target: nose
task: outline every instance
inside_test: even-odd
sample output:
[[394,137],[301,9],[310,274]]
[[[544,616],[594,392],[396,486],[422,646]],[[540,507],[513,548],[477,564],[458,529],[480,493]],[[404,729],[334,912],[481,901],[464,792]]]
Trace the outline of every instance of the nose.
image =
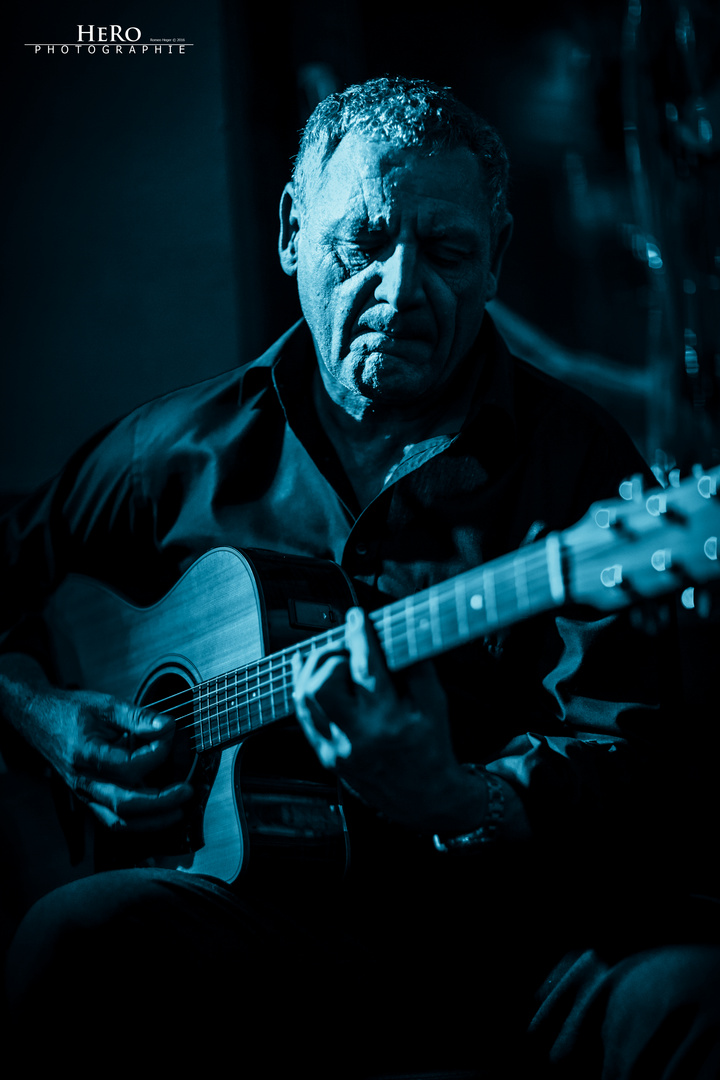
[[375,300],[389,304],[398,312],[406,308],[411,307],[422,301],[422,287],[420,279],[420,268],[415,250],[409,245],[397,244],[391,254],[381,262],[379,270],[380,279],[375,289]]

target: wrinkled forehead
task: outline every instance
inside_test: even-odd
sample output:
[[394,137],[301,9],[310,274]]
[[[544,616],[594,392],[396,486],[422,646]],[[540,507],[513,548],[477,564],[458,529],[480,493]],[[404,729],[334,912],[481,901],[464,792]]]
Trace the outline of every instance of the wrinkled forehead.
[[327,222],[359,219],[371,228],[390,225],[407,210],[422,217],[430,229],[440,231],[444,225],[457,221],[474,222],[481,228],[489,219],[489,206],[478,159],[465,147],[429,152],[421,148],[398,146],[380,138],[370,139],[352,132],[343,139],[317,176],[311,198],[314,211]]

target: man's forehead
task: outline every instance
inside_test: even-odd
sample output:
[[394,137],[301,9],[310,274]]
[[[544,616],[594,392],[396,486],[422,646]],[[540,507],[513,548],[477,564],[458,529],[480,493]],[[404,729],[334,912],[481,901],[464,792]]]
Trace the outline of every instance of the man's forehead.
[[440,236],[452,219],[485,216],[487,203],[481,179],[479,163],[470,150],[463,147],[430,154],[416,147],[397,146],[380,139],[370,139],[351,132],[340,144],[323,169],[316,194],[325,217],[362,218],[371,224],[386,221],[388,215],[407,202],[416,205],[426,220],[427,227]]

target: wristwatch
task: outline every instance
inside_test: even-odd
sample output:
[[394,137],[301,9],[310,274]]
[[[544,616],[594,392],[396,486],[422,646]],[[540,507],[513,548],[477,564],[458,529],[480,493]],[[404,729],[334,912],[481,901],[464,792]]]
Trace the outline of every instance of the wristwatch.
[[433,843],[436,850],[442,853],[463,853],[469,851],[480,845],[491,843],[495,840],[503,814],[504,802],[503,785],[499,778],[475,765],[464,765],[471,771],[484,776],[488,789],[488,803],[484,823],[475,830],[454,836],[433,835]]

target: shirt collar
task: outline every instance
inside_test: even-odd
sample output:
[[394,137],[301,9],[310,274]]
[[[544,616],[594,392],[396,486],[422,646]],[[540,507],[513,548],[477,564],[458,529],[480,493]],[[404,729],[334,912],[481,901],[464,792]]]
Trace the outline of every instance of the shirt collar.
[[239,401],[243,404],[273,384],[273,368],[282,361],[284,365],[288,360],[302,362],[306,354],[309,335],[304,318],[301,318],[259,357],[242,368],[240,372]]

